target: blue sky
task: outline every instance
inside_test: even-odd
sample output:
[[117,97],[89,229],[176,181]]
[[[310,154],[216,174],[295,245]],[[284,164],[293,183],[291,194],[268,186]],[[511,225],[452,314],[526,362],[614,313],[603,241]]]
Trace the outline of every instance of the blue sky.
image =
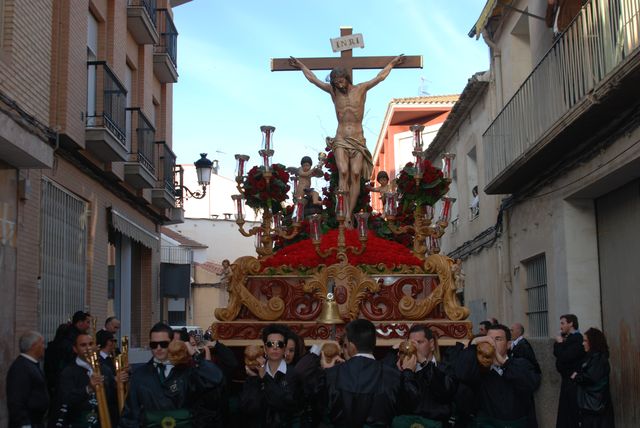
[[[300,72],[270,72],[270,58],[340,56],[332,52],[329,38],[338,37],[340,26],[352,26],[354,33],[363,33],[365,48],[354,50],[354,56],[424,55],[424,69],[393,69],[388,78],[368,93],[363,123],[368,147],[372,152],[389,102],[393,98],[460,93],[471,75],[488,68],[488,50],[483,42],[466,36],[485,4],[485,0],[326,0],[320,3],[301,0],[239,0],[234,2],[207,0],[195,0],[174,9],[174,19],[179,32],[177,53],[179,80],[174,87],[173,147],[180,163],[193,163],[202,151],[220,162],[220,175],[233,177],[235,167],[234,153],[251,155],[249,165],[259,164],[258,153],[261,142],[260,125],[276,126],[274,137],[275,153],[272,161],[298,167],[301,156],[308,155],[315,159],[318,151],[323,150],[325,137],[334,135],[337,124],[330,96],[308,82]],[[354,84],[371,79],[378,71],[354,70]],[[328,71],[315,71],[321,81],[328,75]]]

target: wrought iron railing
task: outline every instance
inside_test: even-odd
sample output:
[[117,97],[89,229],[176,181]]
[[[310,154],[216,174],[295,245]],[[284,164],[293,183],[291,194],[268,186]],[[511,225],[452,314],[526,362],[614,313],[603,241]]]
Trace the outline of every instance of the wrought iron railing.
[[105,61],[89,61],[87,64],[90,84],[89,89],[86,121],[87,127],[103,127],[109,129],[121,145],[126,148],[126,89],[111,70]]
[[160,41],[154,48],[154,52],[159,53],[167,53],[173,64],[177,69],[177,41],[178,33],[171,16],[168,10],[162,8],[157,10],[157,28],[160,35]]
[[140,108],[127,108],[131,115],[132,121],[132,125],[135,130],[135,144],[132,144],[132,148],[131,153],[133,158],[147,169],[151,174],[155,175],[156,168],[155,153],[155,129],[150,122],[142,112]]
[[169,147],[167,143],[163,141],[156,143],[162,145],[162,154],[161,158],[162,168],[162,180],[165,190],[171,194],[171,195],[175,195],[176,191],[176,185],[175,180],[174,171],[176,167],[176,156]]
[[582,101],[628,58],[637,50],[640,44],[640,0],[590,0],[571,24],[537,65],[482,136],[485,155],[485,182],[490,183],[511,164],[533,146],[566,114],[577,104]]
[[155,26],[157,18],[156,19],[157,1],[155,0],[129,0],[127,5],[134,7],[143,7],[146,11],[149,17]]

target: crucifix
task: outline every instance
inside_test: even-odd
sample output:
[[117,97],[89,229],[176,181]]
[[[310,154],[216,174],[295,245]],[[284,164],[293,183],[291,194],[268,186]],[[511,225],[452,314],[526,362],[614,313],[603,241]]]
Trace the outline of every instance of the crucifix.
[[[334,153],[339,175],[339,194],[346,195],[339,218],[343,216],[348,229],[352,227],[352,219],[361,189],[361,179],[369,180],[373,167],[372,156],[367,148],[362,123],[367,92],[387,77],[392,68],[422,68],[422,56],[370,57],[352,57],[352,46],[363,46],[362,38],[352,34],[352,28],[341,28],[341,38],[332,40],[332,42],[338,41],[333,50],[341,50],[341,56],[334,58],[305,58],[271,59],[271,71],[300,70],[308,81],[329,94],[334,104],[338,126],[335,137],[327,137],[327,144]],[[353,69],[379,69],[383,69],[372,80],[353,85],[352,74]],[[311,70],[326,70],[332,69],[329,82],[319,80]]]
[[[354,69],[382,69],[395,57],[391,56],[373,56],[353,57],[353,49],[347,49],[341,51],[340,57],[308,58],[300,58],[299,60],[307,66],[311,70],[330,70],[337,67],[345,68],[352,82],[352,74]],[[288,58],[273,58],[271,61],[271,71],[297,71],[299,69],[291,65]],[[423,68],[423,59],[420,54],[419,56],[405,56],[403,63],[393,68]],[[351,27],[340,27],[340,33],[341,37],[353,35]]]

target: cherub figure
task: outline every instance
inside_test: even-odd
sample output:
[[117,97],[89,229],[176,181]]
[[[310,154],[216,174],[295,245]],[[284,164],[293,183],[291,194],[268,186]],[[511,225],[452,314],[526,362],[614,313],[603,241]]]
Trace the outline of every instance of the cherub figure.
[[224,259],[222,262],[223,271],[222,269],[220,283],[223,288],[228,289],[230,284],[230,279],[231,273],[230,262],[228,259]]
[[323,174],[320,166],[312,167],[312,159],[308,156],[304,156],[301,160],[301,166],[298,170],[298,183],[294,193],[296,199],[300,197],[308,196],[312,205],[321,205],[322,203],[318,193],[311,188],[311,177],[321,177]]
[[461,293],[464,289],[465,283],[465,278],[466,276],[462,268],[462,259],[456,259],[451,268],[453,278],[457,293]]
[[383,207],[386,203],[386,193],[394,191],[389,179],[389,177],[386,171],[379,171],[376,177],[376,179],[379,185],[378,187],[374,187],[370,189],[371,192],[375,192],[380,193],[381,203],[382,201]]

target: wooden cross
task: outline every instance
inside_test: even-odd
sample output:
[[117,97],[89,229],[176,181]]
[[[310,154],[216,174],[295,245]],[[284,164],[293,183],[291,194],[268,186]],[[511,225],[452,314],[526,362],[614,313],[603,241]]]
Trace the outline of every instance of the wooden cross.
[[[395,56],[383,56],[353,57],[352,52],[352,48],[348,50],[343,50],[340,57],[310,58],[298,58],[305,66],[311,70],[331,70],[336,67],[342,67],[346,69],[353,83],[352,72],[355,69],[383,69]],[[299,71],[299,69],[289,64],[289,58],[273,58],[271,61],[271,71]],[[403,63],[393,68],[423,68],[423,59],[420,54],[419,56],[406,56]],[[352,34],[352,27],[340,27],[341,38]]]

